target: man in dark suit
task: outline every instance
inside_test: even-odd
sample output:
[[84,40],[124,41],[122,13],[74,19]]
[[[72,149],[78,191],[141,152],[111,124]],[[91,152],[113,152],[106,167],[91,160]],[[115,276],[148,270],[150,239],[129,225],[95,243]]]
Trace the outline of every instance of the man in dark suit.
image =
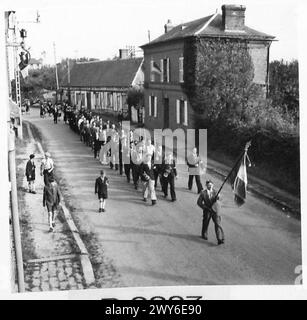
[[176,201],[175,184],[175,179],[177,176],[176,164],[172,154],[173,153],[169,153],[162,163],[161,172],[162,191],[163,191],[165,198],[167,197],[168,193],[168,183],[170,186],[170,190],[171,198],[173,202]]
[[55,105],[53,112],[54,122],[54,124],[57,124],[58,114],[58,106]]
[[25,174],[27,178],[29,189],[29,193],[33,193],[34,194],[36,193],[35,188],[35,170],[36,166],[34,162],[34,154],[31,154],[30,157],[30,161],[29,159],[26,165],[26,170]]
[[213,184],[211,180],[207,180],[206,183],[206,189],[201,192],[198,199],[197,204],[203,211],[203,216],[202,231],[201,235],[203,239],[208,240],[208,228],[211,217],[215,226],[215,231],[218,243],[218,245],[224,243],[224,234],[223,230],[221,226],[221,218],[219,214],[219,205],[217,196],[217,192],[213,188]]
[[58,186],[53,177],[49,178],[48,183],[44,186],[43,195],[43,204],[44,208],[46,206],[48,211],[49,229],[50,232],[54,231],[55,223],[55,217],[60,201],[60,196]]

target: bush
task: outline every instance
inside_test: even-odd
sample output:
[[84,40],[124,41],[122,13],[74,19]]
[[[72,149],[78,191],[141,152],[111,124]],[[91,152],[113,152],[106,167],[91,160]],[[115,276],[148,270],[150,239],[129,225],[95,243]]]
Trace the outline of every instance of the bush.
[[[209,154],[218,154],[219,159],[215,159],[223,162],[225,158],[231,159],[230,166],[241,152],[246,142],[251,139],[252,144],[249,150],[249,155],[255,167],[249,169],[250,173],[292,193],[298,195],[300,188],[300,160],[299,129],[297,124],[293,118],[279,108],[272,106],[269,102],[256,105],[250,105],[245,109],[244,117],[235,119],[220,118],[215,121],[208,122],[208,150]],[[202,123],[198,123],[199,127],[204,127]],[[220,158],[224,156],[224,159]]]
[[263,96],[263,89],[260,93],[258,86],[253,83],[254,73],[254,69],[252,59],[249,53],[247,42],[233,39],[220,39],[217,41],[214,39],[200,39],[194,40],[186,41],[184,50],[186,58],[184,65],[184,80],[183,88],[188,97],[193,109],[199,114],[206,114],[207,118],[214,121],[220,117],[230,116],[236,117],[242,113],[250,99],[257,98],[261,95]]
[[284,112],[288,113],[292,116],[298,121],[299,117],[299,91],[298,68],[298,61],[294,60],[290,62],[285,62],[282,60],[280,61],[274,61],[270,63],[269,92],[269,96],[271,100],[274,107],[281,108]]

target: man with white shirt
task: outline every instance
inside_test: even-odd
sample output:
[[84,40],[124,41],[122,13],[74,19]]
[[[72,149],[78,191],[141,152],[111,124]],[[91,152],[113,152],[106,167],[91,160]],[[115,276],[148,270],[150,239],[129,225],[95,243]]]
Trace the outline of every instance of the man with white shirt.
[[208,228],[211,217],[215,226],[215,231],[217,239],[219,245],[224,243],[224,234],[223,230],[221,226],[221,217],[219,214],[219,202],[218,204],[219,199],[217,196],[217,192],[213,188],[213,182],[209,179],[206,183],[206,189],[201,191],[198,199],[197,204],[203,211],[203,216],[202,231],[201,235],[203,239],[208,240]]
[[47,185],[49,184],[49,180],[52,178],[53,179],[54,162],[53,161],[49,152],[46,152],[45,154],[45,158],[42,160],[40,168],[40,172],[41,176],[44,176],[44,184]]
[[150,139],[147,139],[144,149],[145,149],[145,153],[146,155],[150,154],[152,157],[155,151],[155,147],[152,143]]

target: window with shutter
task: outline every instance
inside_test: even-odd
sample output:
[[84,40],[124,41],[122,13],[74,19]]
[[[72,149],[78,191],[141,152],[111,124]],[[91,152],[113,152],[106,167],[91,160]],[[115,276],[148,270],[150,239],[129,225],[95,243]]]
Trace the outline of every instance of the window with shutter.
[[151,108],[151,96],[149,96],[148,103],[149,101],[148,110],[148,115],[151,116],[152,115]]
[[160,81],[163,82],[164,80],[164,62],[163,61],[165,60],[161,59],[160,62],[160,71],[161,69],[160,77]]
[[150,81],[153,82],[154,82],[155,78],[155,76],[153,70],[154,61],[152,59],[150,62]]
[[180,124],[183,124],[184,122],[184,100],[180,100]]
[[154,117],[157,117],[157,98],[155,95],[154,100]]
[[188,126],[188,112],[187,101],[184,101],[184,125],[187,126]]
[[163,69],[162,76],[162,82],[169,82],[169,58],[165,58],[161,60],[162,62],[162,71]]
[[179,82],[182,82],[180,83],[184,82],[184,68],[183,70],[184,59],[185,58],[181,57],[179,59]]
[[180,100],[176,100],[176,116],[177,124],[180,124]]
[[170,82],[170,60],[168,57],[166,60],[166,67],[167,73],[167,77],[166,81],[169,82]]

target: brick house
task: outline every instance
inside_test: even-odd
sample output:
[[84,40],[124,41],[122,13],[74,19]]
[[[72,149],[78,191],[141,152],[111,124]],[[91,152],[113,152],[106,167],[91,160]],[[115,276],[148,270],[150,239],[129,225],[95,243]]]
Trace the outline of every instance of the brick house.
[[206,41],[210,40],[219,41],[222,39],[235,39],[247,43],[254,69],[254,77],[253,82],[263,86],[263,91],[267,91],[268,81],[269,49],[274,37],[252,29],[245,25],[245,7],[238,5],[222,5],[222,14],[216,13],[212,15],[186,23],[181,24],[176,26],[172,26],[170,19],[165,26],[165,33],[156,39],[142,46],[144,53],[145,77],[144,87],[145,111],[145,126],[151,129],[158,128],[168,128],[175,129],[179,127],[184,128],[193,128],[195,121],[195,114],[183,89],[185,79],[184,74],[184,67],[190,58],[189,54],[184,50],[187,42],[195,41],[198,37]]
[[142,88],[144,81],[143,58],[135,58],[123,57],[122,54],[120,59],[116,60],[81,62],[75,63],[70,72],[70,79],[66,77],[60,87],[62,90],[62,99],[67,101],[70,93],[70,100],[72,105],[76,105],[79,109],[84,108],[98,114],[103,114],[110,117],[116,116],[121,109],[127,115],[128,111],[127,100],[127,93],[130,88]]

